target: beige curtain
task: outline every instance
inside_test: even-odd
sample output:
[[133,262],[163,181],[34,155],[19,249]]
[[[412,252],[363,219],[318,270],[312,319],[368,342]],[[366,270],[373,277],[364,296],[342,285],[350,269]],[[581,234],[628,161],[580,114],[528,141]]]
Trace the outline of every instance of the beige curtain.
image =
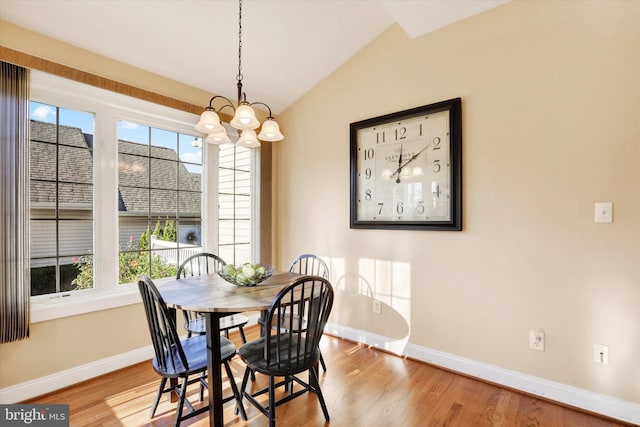
[[1,178],[0,187],[0,260],[1,264],[0,279],[0,342],[4,343],[29,338],[29,308],[30,286],[29,251],[29,80],[29,70],[9,63],[0,62],[1,67],[0,100],[0,174]]

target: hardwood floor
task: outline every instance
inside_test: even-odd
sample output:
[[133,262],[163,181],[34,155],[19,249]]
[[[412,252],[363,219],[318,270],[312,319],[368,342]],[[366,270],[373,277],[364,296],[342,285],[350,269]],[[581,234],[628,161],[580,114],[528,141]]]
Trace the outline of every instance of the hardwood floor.
[[[329,370],[325,373],[321,372],[321,385],[330,414],[332,427],[480,426],[603,427],[626,426],[626,424],[584,413],[543,400],[466,377],[419,362],[404,359],[348,341],[327,336],[322,339],[322,351]],[[153,419],[149,419],[149,412],[160,380],[148,361],[22,403],[47,404],[70,404],[71,426],[169,426],[173,424],[175,404],[163,398]],[[276,408],[277,420],[280,427],[298,426],[302,427],[325,426],[325,421],[315,395],[307,394]],[[267,427],[267,419],[244,399],[249,419],[246,423],[235,415],[232,402],[225,406],[224,420],[227,427]],[[181,425],[208,426],[208,416],[203,414]],[[239,384],[244,368],[238,357],[231,364]],[[197,387],[193,385],[189,394],[193,405],[198,408]],[[257,335],[257,328],[248,328],[248,340]],[[258,375],[257,384],[266,384],[264,377]],[[238,336],[232,336],[232,340],[239,342]],[[229,392],[228,382],[224,391]]]

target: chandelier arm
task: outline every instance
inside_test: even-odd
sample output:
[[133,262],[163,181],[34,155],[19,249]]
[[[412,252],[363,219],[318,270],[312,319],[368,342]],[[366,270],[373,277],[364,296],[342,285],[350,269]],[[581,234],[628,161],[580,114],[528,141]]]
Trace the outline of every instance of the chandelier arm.
[[225,108],[228,107],[232,108],[235,113],[235,108],[233,105],[232,101],[231,101],[226,97],[221,95],[217,95],[213,97],[212,97],[209,102],[209,108],[214,111],[216,111],[213,107],[213,101],[216,99],[222,99],[226,101],[227,103],[218,109],[217,111],[220,111]]
[[274,119],[270,107],[265,103],[258,101],[248,104],[253,107],[255,105],[261,105],[267,108],[269,112],[269,114],[268,118],[273,119]]

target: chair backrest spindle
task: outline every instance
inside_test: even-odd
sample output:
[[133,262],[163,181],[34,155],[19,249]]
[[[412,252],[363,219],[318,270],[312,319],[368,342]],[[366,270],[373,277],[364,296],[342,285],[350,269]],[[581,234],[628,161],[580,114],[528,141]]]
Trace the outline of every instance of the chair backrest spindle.
[[289,267],[288,271],[311,276],[319,276],[329,280],[329,269],[326,263],[319,256],[312,254],[302,254],[293,261]]
[[[265,342],[264,355],[267,365],[279,370],[297,370],[301,367],[306,367],[318,361],[319,355],[319,342],[327,322],[333,302],[333,289],[327,279],[317,276],[303,276],[281,291],[274,299],[266,315],[266,324],[267,338]],[[301,327],[299,314],[305,319],[305,327]]]

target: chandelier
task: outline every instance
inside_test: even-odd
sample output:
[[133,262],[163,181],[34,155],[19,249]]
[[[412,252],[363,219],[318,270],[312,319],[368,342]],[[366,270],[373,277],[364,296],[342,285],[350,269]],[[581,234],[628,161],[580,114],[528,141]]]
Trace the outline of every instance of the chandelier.
[[[231,108],[235,114],[230,122],[231,126],[239,131],[240,136],[236,144],[240,146],[252,148],[261,146],[259,140],[272,142],[282,140],[284,137],[280,131],[279,126],[272,115],[270,107],[262,102],[255,102],[249,103],[246,98],[246,94],[242,89],[242,83],[243,77],[241,68],[242,62],[242,0],[239,0],[238,39],[238,73],[236,77],[237,83],[237,107],[226,97],[219,95],[214,96],[209,100],[209,105],[201,115],[199,122],[195,126],[195,130],[208,135],[205,140],[207,143],[218,144],[231,143],[225,128],[221,123],[218,113],[226,108]],[[269,115],[263,123],[259,134],[254,130],[261,126],[253,109],[253,105],[260,105],[267,108]],[[216,110],[213,106],[214,100],[222,100],[226,103]]]

